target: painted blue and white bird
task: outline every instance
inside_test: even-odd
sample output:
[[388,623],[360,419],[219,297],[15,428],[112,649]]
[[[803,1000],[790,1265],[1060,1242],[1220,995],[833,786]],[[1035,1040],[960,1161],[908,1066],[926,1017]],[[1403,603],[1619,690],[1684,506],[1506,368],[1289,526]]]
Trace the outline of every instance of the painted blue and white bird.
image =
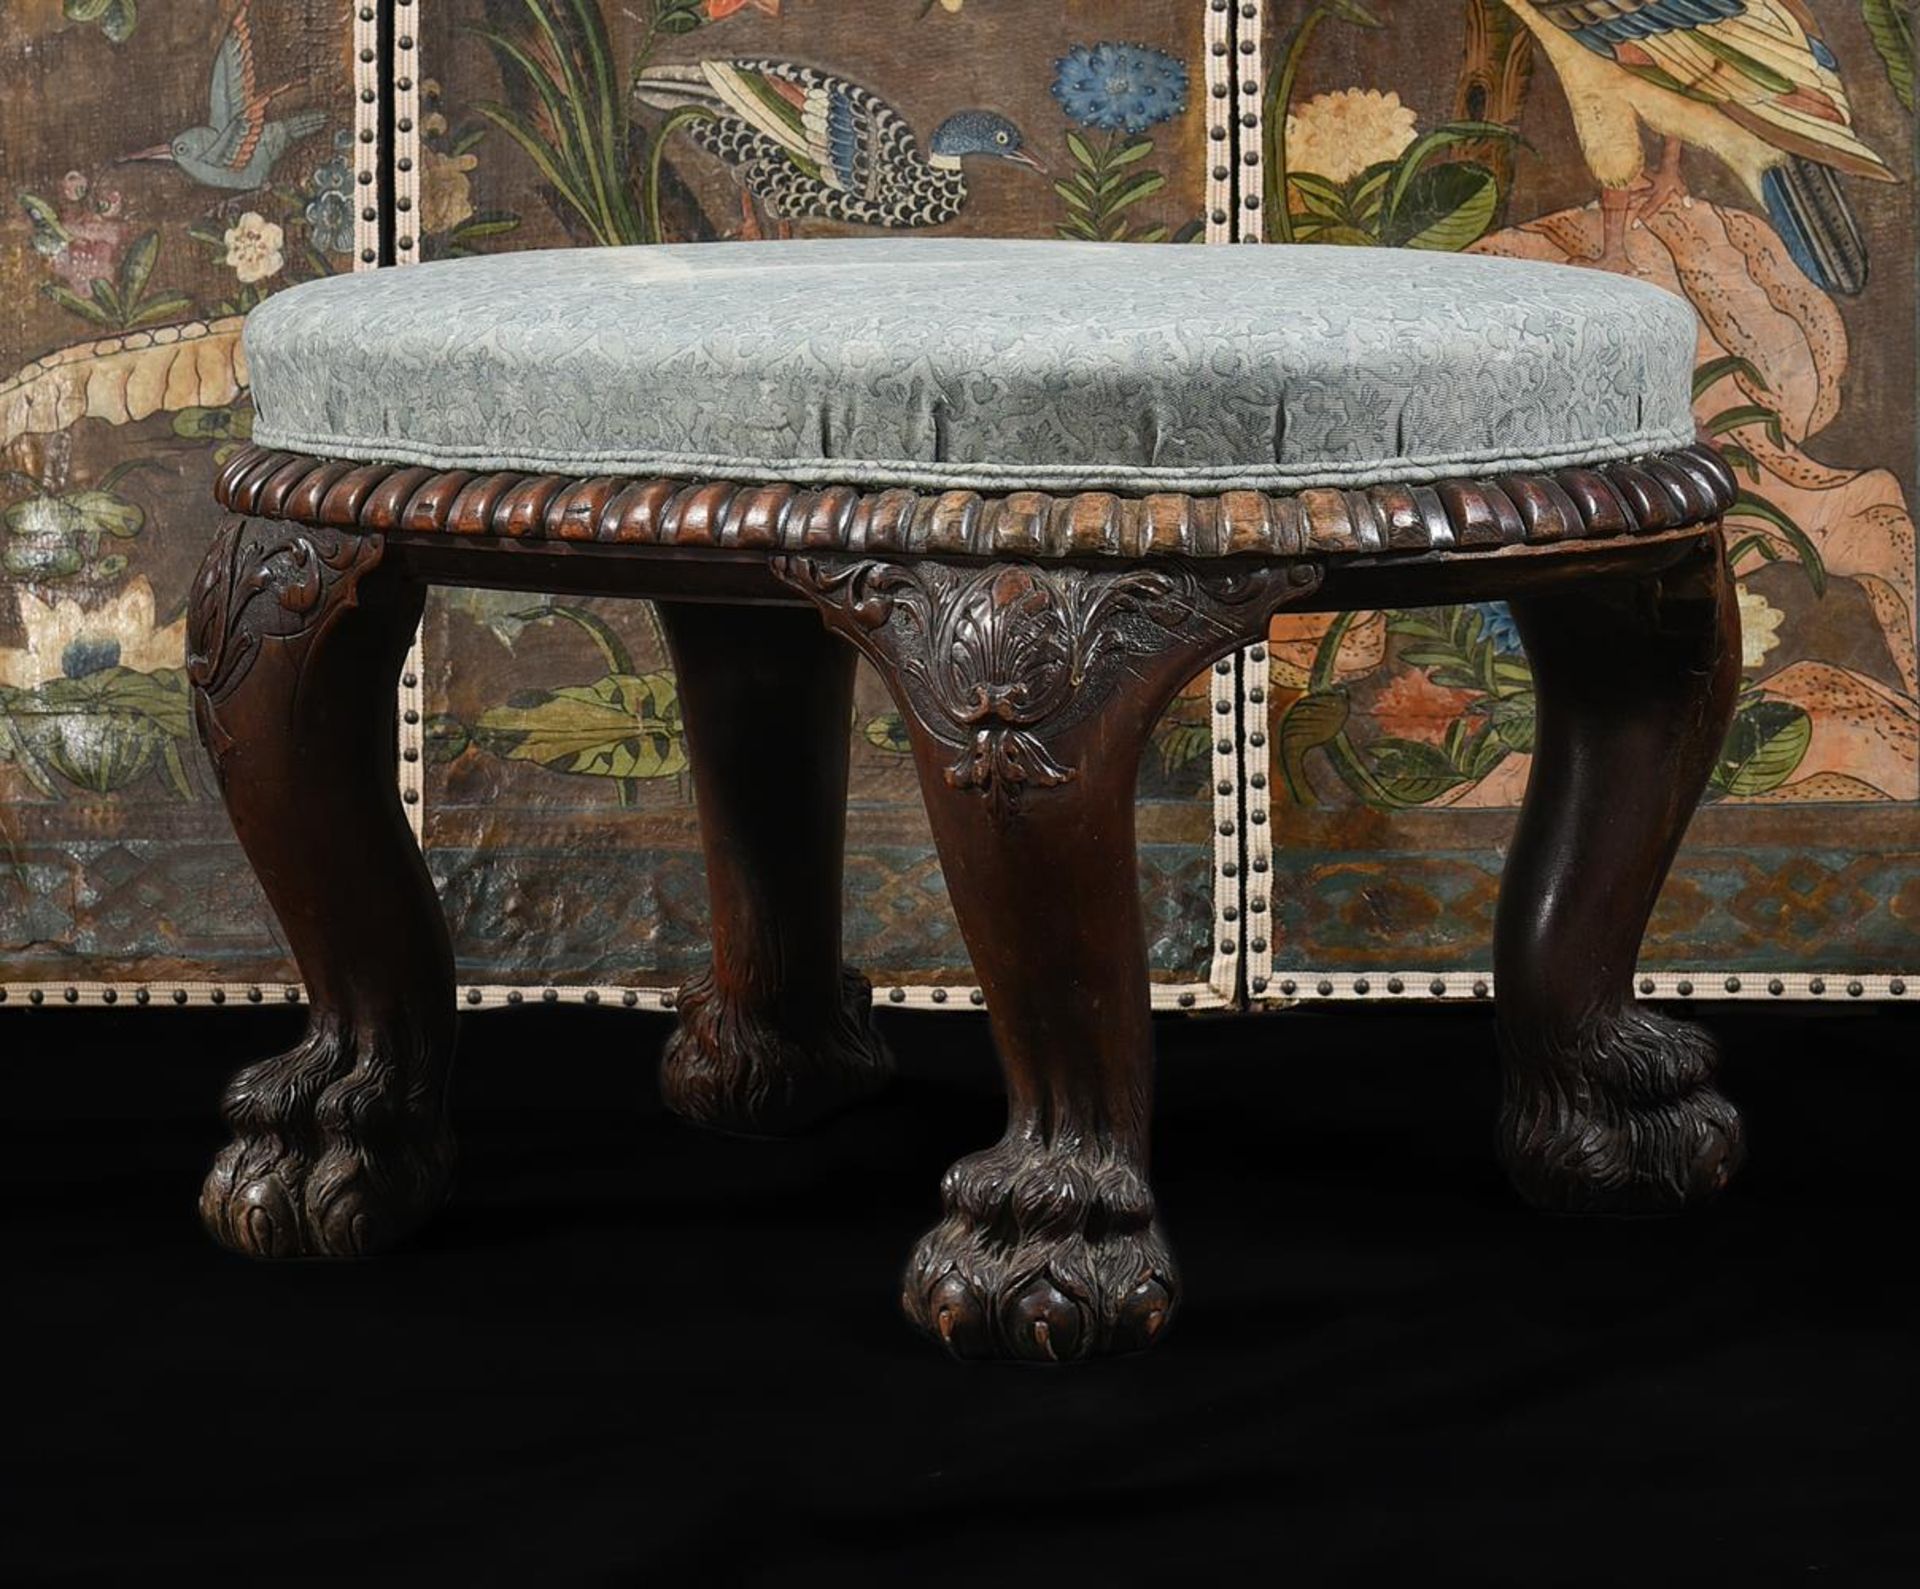
[[[1881,157],[1858,136],[1837,61],[1805,0],[1505,0],[1552,62],[1566,95],[1586,161],[1600,187],[1603,216],[1602,262],[1624,264],[1626,225],[1686,195],[1679,165],[1683,145],[1714,153],[1761,203],[1796,263],[1821,288],[1846,295],[1860,292],[1868,279],[1866,245],[1838,178],[1842,174],[1879,181],[1899,180]],[[1664,137],[1663,159],[1651,178],[1645,172],[1642,126]]]
[[888,228],[924,228],[944,224],[959,215],[969,198],[963,162],[975,158],[1007,162],[1044,172],[1014,122],[992,110],[963,110],[936,128],[923,155],[912,127],[893,106],[859,83],[798,63],[769,59],[708,59],[692,65],[659,66],[641,72],[634,90],[639,102],[658,111],[703,111],[679,124],[688,137],[731,169],[750,205],[755,200],[780,223],[812,218]]
[[318,110],[300,111],[279,119],[268,118],[270,102],[296,85],[289,83],[263,92],[258,89],[249,0],[240,0],[214,58],[210,76],[207,124],[186,129],[167,142],[123,156],[124,160],[172,163],[196,183],[222,189],[244,192],[266,186],[279,159],[297,142],[322,129],[327,117]]

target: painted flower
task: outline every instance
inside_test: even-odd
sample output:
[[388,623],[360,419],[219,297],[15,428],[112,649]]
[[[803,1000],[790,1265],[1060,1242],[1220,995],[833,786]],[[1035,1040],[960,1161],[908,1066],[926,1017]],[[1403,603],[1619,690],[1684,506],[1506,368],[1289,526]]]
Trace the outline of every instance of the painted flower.
[[426,234],[437,234],[449,231],[469,219],[474,212],[469,175],[479,163],[474,153],[452,154],[428,147],[422,150],[421,225]]
[[248,211],[224,235],[226,250],[225,261],[234,271],[240,283],[251,283],[263,280],[277,274],[284,266],[284,232],[279,224],[268,221],[257,212]]
[[1520,653],[1523,648],[1518,628],[1507,604],[1503,602],[1484,602],[1476,605],[1481,621],[1483,635],[1499,652]]
[[749,6],[769,16],[780,17],[781,0],[706,0],[705,9],[708,19],[715,21],[723,19]]
[[1742,666],[1750,670],[1760,667],[1780,642],[1778,630],[1786,614],[1770,604],[1765,597],[1741,583],[1737,588],[1737,594],[1741,632]]
[[351,134],[335,134],[335,156],[312,170],[309,185],[311,197],[304,211],[312,245],[323,253],[348,254],[352,252],[355,240],[352,193],[354,184],[350,164]]
[[1111,43],[1077,47],[1057,61],[1052,91],[1067,116],[1082,127],[1138,134],[1181,113],[1186,108],[1189,73],[1185,64],[1171,55],[1148,47]]
[[58,212],[44,200],[23,193],[22,201],[34,223],[33,246],[48,257],[54,274],[74,291],[86,296],[94,279],[115,280],[130,228],[122,217],[123,201],[118,190],[97,188],[84,172],[68,171],[61,181]]
[[1397,159],[1416,138],[1415,114],[1394,92],[1352,88],[1317,95],[1296,106],[1286,121],[1287,162],[1289,169],[1312,173],[1341,184],[1373,165]]
[[69,597],[45,603],[23,587],[15,586],[16,611],[26,640],[22,648],[0,649],[0,685],[27,690],[59,677],[78,678],[117,664],[141,673],[182,666],[185,650],[185,616],[164,627],[156,627],[153,590],[145,577],[134,577],[113,601],[87,609]]
[[317,191],[304,210],[312,245],[322,253],[347,254],[352,252],[355,240],[354,218],[351,198],[346,187],[318,187],[318,181],[329,169],[323,168],[315,173]]
[[1454,722],[1464,716],[1469,706],[1478,698],[1474,693],[1436,684],[1423,669],[1409,667],[1395,671],[1373,699],[1370,713],[1383,731],[1395,737],[1435,745],[1441,745]]
[[316,195],[328,192],[350,193],[353,183],[348,157],[343,153],[337,153],[333,158],[312,170],[309,182],[310,191]]
[[313,246],[325,254],[347,254],[352,252],[355,240],[354,219],[350,200],[342,192],[329,191],[317,195],[304,209]]

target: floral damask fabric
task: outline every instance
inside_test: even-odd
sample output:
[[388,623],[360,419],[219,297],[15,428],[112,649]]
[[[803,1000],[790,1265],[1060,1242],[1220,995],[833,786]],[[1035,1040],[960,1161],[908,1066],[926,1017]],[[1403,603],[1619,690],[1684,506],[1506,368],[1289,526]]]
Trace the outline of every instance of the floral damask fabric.
[[904,240],[674,246],[532,253],[315,282],[276,296],[252,315],[245,334],[262,444],[329,456],[433,465],[932,487],[1215,490],[1357,484],[1598,461],[1690,443],[1694,313],[1681,298],[1630,279],[1475,256],[1314,248],[1226,251],[1010,241]]

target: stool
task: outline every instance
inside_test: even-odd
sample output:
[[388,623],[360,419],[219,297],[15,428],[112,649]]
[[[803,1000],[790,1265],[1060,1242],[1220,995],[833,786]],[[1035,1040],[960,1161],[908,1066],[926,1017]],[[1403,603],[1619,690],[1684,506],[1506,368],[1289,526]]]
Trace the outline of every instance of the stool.
[[395,687],[431,583],[658,600],[685,714],[712,904],[712,966],[683,990],[663,1074],[669,1106],[700,1123],[749,1134],[788,1133],[874,1091],[890,1071],[863,978],[840,963],[840,885],[854,653],[877,666],[904,717],[942,865],[1007,1077],[1006,1134],[946,1173],[942,1216],[909,1260],[908,1316],[958,1355],[1063,1360],[1145,1347],[1172,1318],[1181,1290],[1146,1177],[1153,1045],[1133,832],[1136,768],[1152,725],[1183,682],[1265,633],[1275,612],[1510,601],[1539,696],[1533,771],[1500,891],[1495,944],[1504,1162],[1525,1199],[1559,1213],[1666,1213],[1717,1191],[1740,1159],[1739,1116],[1711,1085],[1716,1053],[1700,1030],[1635,1005],[1629,984],[1645,923],[1731,721],[1741,650],[1718,524],[1736,482],[1691,422],[1692,310],[1662,290],[1600,272],[1458,255],[1303,247],[1236,250],[930,239],[579,250],[470,259],[301,284],[254,311],[245,335],[259,422],[216,482],[226,518],[192,590],[189,649],[197,721],[237,832],[298,962],[312,1005],[300,1044],[239,1074],[224,1104],[233,1135],[204,1185],[202,1216],[220,1242],[255,1257],[360,1256],[404,1238],[445,1198],[453,1156],[446,1105],[456,995],[448,934],[395,782]]

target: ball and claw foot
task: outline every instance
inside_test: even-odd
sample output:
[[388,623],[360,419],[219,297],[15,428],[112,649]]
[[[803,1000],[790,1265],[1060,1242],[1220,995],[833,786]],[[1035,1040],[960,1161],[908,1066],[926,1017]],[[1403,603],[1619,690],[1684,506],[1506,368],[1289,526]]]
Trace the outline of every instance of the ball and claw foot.
[[423,1225],[445,1201],[451,1178],[454,1145],[443,1114],[418,1096],[396,1095],[381,1084],[391,1073],[377,1054],[343,1058],[342,1045],[324,1035],[239,1074],[230,1089],[223,1109],[235,1138],[221,1151],[203,1185],[199,1205],[202,1222],[221,1246],[258,1259],[360,1258],[395,1246]]
[[1137,1169],[1114,1157],[1080,1158],[1056,1149],[1010,1140],[955,1163],[943,1183],[944,1219],[922,1238],[908,1266],[902,1301],[907,1317],[958,1358],[1059,1362],[1139,1351],[1153,1344],[1173,1318],[1178,1296],[1177,1272],[1155,1219],[1151,1193]]
[[672,1111],[704,1127],[740,1136],[771,1137],[793,1135],[880,1092],[893,1077],[893,1060],[872,1022],[872,986],[861,973],[849,969],[843,973],[841,1005],[824,1029],[799,1037],[787,1035],[764,1016],[729,999],[718,989],[710,970],[688,983],[676,1000],[680,1021],[665,1050],[661,1074],[662,1097]]
[[1711,1085],[1718,1057],[1713,1040],[1701,1029],[1632,1004],[1603,1016],[1582,1033],[1576,1051],[1539,1055],[1517,1032],[1502,1032],[1508,1086],[1501,1116],[1501,1156],[1517,1192],[1533,1206],[1554,1213],[1632,1216],[1671,1214],[1714,1197],[1725,1187],[1744,1157],[1742,1122],[1735,1106]]

